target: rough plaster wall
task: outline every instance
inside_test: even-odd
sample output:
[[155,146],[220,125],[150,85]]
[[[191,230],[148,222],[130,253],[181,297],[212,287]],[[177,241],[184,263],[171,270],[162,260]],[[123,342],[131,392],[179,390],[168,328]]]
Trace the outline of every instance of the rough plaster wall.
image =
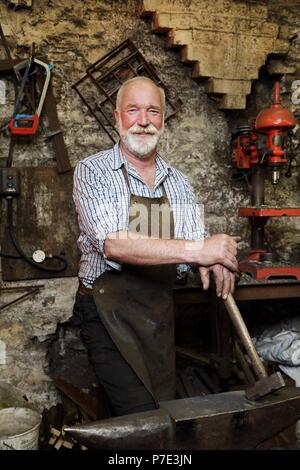
[[[236,207],[249,203],[248,190],[231,187],[230,180],[229,145],[230,136],[229,127],[239,120],[240,116],[230,115],[218,110],[215,102],[205,95],[203,84],[191,80],[191,68],[182,64],[177,51],[167,50],[166,37],[151,33],[150,21],[139,19],[137,12],[138,1],[104,0],[89,0],[73,2],[71,7],[68,0],[36,1],[32,12],[12,12],[0,7],[13,33],[11,43],[13,55],[26,56],[32,42],[36,42],[36,53],[46,56],[55,65],[53,83],[61,123],[72,164],[88,155],[111,146],[110,140],[100,129],[71,88],[71,84],[83,75],[87,66],[95,61],[130,36],[148,60],[156,66],[158,73],[164,82],[175,89],[183,101],[183,108],[166,126],[166,131],[161,144],[161,152],[170,162],[188,175],[200,201],[205,204],[206,222],[211,233],[225,231],[232,234],[240,233],[247,240],[247,222],[236,217]],[[0,318],[0,338],[6,345],[6,355],[0,368],[1,377],[21,388],[26,395],[42,409],[56,403],[58,396],[47,373],[48,363],[47,350],[56,330],[57,323],[66,321],[70,317],[77,283],[75,278],[43,281],[44,287],[39,294],[2,311]],[[53,156],[51,148],[40,134],[33,147],[18,146],[15,153],[15,165],[53,165]],[[290,202],[294,187],[284,186],[277,200]],[[269,98],[261,95],[265,92],[264,84],[254,90],[261,105]],[[299,39],[293,45],[294,58],[299,58]],[[287,18],[297,30],[293,9]],[[0,149],[4,151],[8,141],[3,138]],[[2,294],[1,301],[10,300],[11,296]],[[274,9],[280,13],[274,0]],[[12,44],[19,44],[17,50]],[[35,282],[27,282],[30,286]]]

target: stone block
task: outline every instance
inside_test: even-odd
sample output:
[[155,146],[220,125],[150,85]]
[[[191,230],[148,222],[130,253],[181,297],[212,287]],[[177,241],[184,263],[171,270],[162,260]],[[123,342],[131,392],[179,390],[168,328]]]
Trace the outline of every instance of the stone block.
[[234,109],[235,104],[239,110],[245,101],[245,96],[250,92],[252,80],[257,79],[260,67],[264,65],[268,54],[286,54],[288,47],[288,42],[278,38],[279,30],[278,24],[267,21],[268,15],[268,9],[266,5],[249,4],[245,1],[236,2],[232,0],[160,0],[144,0],[143,5],[144,13],[153,14],[153,29],[158,32],[168,31],[168,47],[182,46],[180,53],[182,62],[194,64],[192,78],[213,78],[206,87],[208,93],[228,93],[228,100],[223,96],[221,106]]
[[237,21],[237,25],[236,32],[245,32],[249,35],[253,35],[257,37],[264,36],[273,37],[277,37],[279,29],[279,27],[276,23],[264,22],[260,19],[255,18],[251,17],[252,18],[242,18]]
[[205,87],[207,93],[218,94],[231,94],[246,95],[251,92],[251,81],[241,80],[235,80],[221,79],[211,78],[206,82]]
[[234,33],[236,30],[237,18],[222,14],[208,14],[203,10],[194,15],[193,20],[193,28],[196,30],[212,32],[217,32]]
[[2,321],[0,325],[0,340],[5,343],[7,348],[11,348],[19,346],[23,344],[26,337],[25,327],[24,324],[14,322],[10,321]]
[[192,30],[176,30],[174,29],[169,31],[168,36],[168,47],[176,47],[191,44],[193,40],[193,37]]
[[199,7],[195,1],[183,0],[142,0],[140,8],[140,12],[141,16],[148,16],[156,12],[176,13],[177,12],[181,13],[182,11],[189,12],[194,11],[198,11]]
[[261,20],[266,20],[268,15],[268,10],[266,6],[254,4],[250,5],[248,4],[249,17],[258,18]]
[[274,53],[281,55],[285,55],[288,51],[289,45],[289,43],[283,40],[274,38],[274,44],[273,49],[274,47]]
[[155,13],[152,20],[152,27],[155,32],[165,32],[171,29],[186,29],[193,28],[193,23],[195,22],[195,18],[189,14],[183,15],[179,13],[166,13]]
[[4,36],[12,36],[13,34],[13,32],[11,26],[6,23],[1,23],[2,28]]
[[244,95],[224,95],[219,103],[219,108],[222,109],[245,109],[246,107],[246,96]]
[[201,18],[205,12],[208,15],[214,14],[215,15],[224,15],[239,18],[246,17],[260,18],[265,21],[267,17],[267,8],[264,6],[254,5],[250,5],[245,2],[240,2],[236,3],[230,0],[192,0],[194,1],[186,0],[143,0],[141,7],[141,15],[144,16],[158,12],[181,12],[198,13]]
[[144,0],[141,2],[139,14],[143,17],[148,16],[155,13],[155,12],[159,10],[160,2],[156,0],[155,1],[151,0]]

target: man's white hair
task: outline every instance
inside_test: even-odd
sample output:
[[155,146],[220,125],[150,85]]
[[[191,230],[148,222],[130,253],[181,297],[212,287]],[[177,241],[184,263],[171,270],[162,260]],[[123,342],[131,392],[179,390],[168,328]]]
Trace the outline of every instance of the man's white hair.
[[158,86],[154,81],[149,78],[145,76],[137,76],[124,82],[119,89],[117,94],[116,103],[116,110],[119,111],[120,109],[120,105],[122,98],[124,92],[127,86],[135,82],[142,81],[150,83],[158,89],[160,93],[162,105],[163,113],[165,113],[165,92],[163,88]]

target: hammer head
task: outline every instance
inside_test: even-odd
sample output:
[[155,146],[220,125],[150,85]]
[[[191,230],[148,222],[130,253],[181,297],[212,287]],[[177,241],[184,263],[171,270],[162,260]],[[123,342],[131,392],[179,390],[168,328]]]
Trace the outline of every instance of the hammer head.
[[248,400],[256,401],[265,396],[286,386],[283,378],[280,372],[273,373],[274,374],[260,378],[255,384],[246,390],[245,395]]

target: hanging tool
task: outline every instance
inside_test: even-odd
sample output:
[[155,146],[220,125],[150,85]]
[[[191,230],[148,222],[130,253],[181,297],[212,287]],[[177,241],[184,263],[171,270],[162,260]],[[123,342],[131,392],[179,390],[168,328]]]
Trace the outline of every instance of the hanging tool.
[[42,287],[43,289],[44,285],[38,285],[36,286],[27,286],[21,287],[23,286],[13,287],[1,287],[0,285],[0,291],[5,291],[3,292],[10,291],[22,290],[26,290],[28,291],[24,294],[4,304],[0,304],[0,311],[2,311],[10,306],[27,298],[29,297],[27,296],[33,295],[39,292]]
[[[51,67],[47,64],[38,59],[34,58],[33,60],[29,59],[26,64],[26,69],[24,74],[22,80],[13,115],[9,123],[9,129],[12,135],[16,135],[29,136],[35,135],[38,128],[40,115],[42,110],[46,95],[50,80],[51,72]],[[18,110],[20,106],[22,98],[23,98],[24,88],[29,77],[29,73],[33,63],[39,65],[45,69],[46,75],[38,106],[34,113],[30,114],[18,114]]]
[[258,400],[266,395],[286,386],[280,371],[268,376],[268,375],[264,366],[255,348],[245,323],[239,310],[232,294],[229,294],[227,299],[223,301],[237,333],[251,361],[254,371],[258,378],[257,382],[246,390],[246,397],[250,400]]
[[[57,173],[62,174],[71,171],[72,169],[68,156],[68,153],[64,139],[63,133],[60,129],[60,125],[56,107],[56,104],[50,79],[44,102],[44,111],[47,116],[51,134],[47,136],[53,141],[53,143],[57,168]],[[0,60],[0,72],[13,74],[13,81],[16,99],[18,95],[18,90],[21,79],[17,77],[17,72],[20,64],[24,63],[24,59],[13,59],[12,57],[0,23],[0,46],[3,44],[7,59]],[[8,159],[0,158],[0,165],[10,167],[12,166],[12,158],[15,139],[11,138],[10,141],[10,146]],[[37,85],[39,89],[43,89],[45,79],[37,73]],[[10,121],[10,118],[0,125],[0,130],[7,127]],[[40,60],[47,63],[47,58],[41,58]]]

